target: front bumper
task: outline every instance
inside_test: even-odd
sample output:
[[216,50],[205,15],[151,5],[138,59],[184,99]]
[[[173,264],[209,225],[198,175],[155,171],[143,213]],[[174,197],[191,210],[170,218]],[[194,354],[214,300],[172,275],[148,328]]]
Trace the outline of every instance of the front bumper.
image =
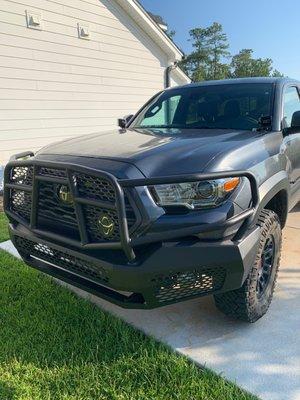
[[[11,222],[10,229],[11,239],[27,264],[57,278],[123,307],[130,308],[152,308],[200,296],[237,289],[242,285],[252,265],[256,252],[259,232],[255,227],[250,230],[259,200],[256,178],[248,171],[236,171],[153,178],[117,178],[108,172],[72,163],[39,160],[31,157],[27,160],[18,160],[18,155],[5,168],[4,208]],[[251,187],[252,201],[250,208],[221,222],[213,222],[200,220],[195,224],[184,226],[178,224],[177,229],[159,229],[151,233],[142,231],[131,233],[128,218],[125,199],[128,190],[165,183],[192,182],[198,180],[207,180],[234,176],[248,178]],[[56,221],[58,226],[45,225],[40,217],[43,210],[44,189],[49,182],[69,188],[73,198],[71,217],[70,211],[66,210],[76,231],[65,231],[65,223],[70,223],[63,214],[64,222]],[[113,211],[117,235],[115,239],[107,240],[102,236],[93,237],[91,223],[108,210]],[[199,240],[199,234],[232,227],[241,224],[233,240],[208,241]],[[100,181],[108,183],[111,190],[103,199],[89,194]],[[93,180],[94,184],[81,186],[80,176]],[[96,210],[95,215],[90,213],[90,209]]]
[[21,225],[10,225],[10,235],[14,244],[27,264],[45,273],[111,302],[125,308],[140,308],[149,309],[201,296],[233,290],[241,287],[249,272],[255,257],[259,238],[259,229],[255,229],[245,237],[237,242],[228,241],[206,242],[191,239],[162,242],[147,255],[141,262],[134,264],[115,264],[102,261],[95,257],[62,246],[37,237]]

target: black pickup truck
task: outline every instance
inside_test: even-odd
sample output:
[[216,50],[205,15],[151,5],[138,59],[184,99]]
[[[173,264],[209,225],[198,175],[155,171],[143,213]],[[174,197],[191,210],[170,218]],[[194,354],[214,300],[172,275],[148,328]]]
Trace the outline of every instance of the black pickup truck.
[[265,314],[271,302],[280,261],[282,230],[286,222],[288,212],[300,199],[300,83],[292,80],[273,78],[254,78],[206,82],[168,89],[156,95],[135,115],[119,120],[120,129],[110,132],[88,135],[51,145],[34,154],[30,152],[14,156],[6,167],[4,183],[4,201],[5,211],[10,221],[10,233],[12,241],[27,264],[39,270],[125,308],[153,308],[205,295],[214,295],[217,307],[229,316],[253,322]]

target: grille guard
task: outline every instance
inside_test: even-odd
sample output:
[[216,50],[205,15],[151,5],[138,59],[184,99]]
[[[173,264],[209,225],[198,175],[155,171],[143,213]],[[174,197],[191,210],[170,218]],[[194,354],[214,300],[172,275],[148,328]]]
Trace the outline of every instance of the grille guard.
[[[136,179],[127,179],[119,180],[110,173],[79,165],[61,162],[44,161],[33,159],[34,153],[30,152],[25,152],[12,157],[6,166],[4,174],[4,210],[6,214],[19,223],[28,227],[35,235],[62,242],[81,249],[122,249],[130,262],[136,257],[132,246],[191,235],[202,232],[229,227],[243,221],[243,230],[250,226],[252,222],[259,203],[259,194],[257,181],[253,173],[246,171],[229,171],[204,174],[202,173],[161,177]],[[124,192],[123,188],[130,188],[172,183],[203,181],[231,177],[246,177],[250,183],[252,199],[252,206],[238,215],[230,218],[222,225],[218,224],[200,225],[187,228],[182,228],[172,232],[152,234],[147,237],[130,238],[127,221]],[[109,181],[114,188],[116,196],[115,209],[118,215],[120,230],[120,242],[90,243],[88,236],[82,206],[85,205],[109,207],[99,200],[87,199],[79,196],[78,191],[73,181],[72,173],[81,172],[98,178],[102,178]],[[37,229],[38,180],[68,185],[72,193],[80,238],[80,242],[52,232]],[[30,219],[29,223],[9,209],[10,189],[21,190],[32,194],[32,202]],[[12,167],[29,167],[33,166],[32,186],[10,183],[10,172]],[[62,178],[37,175],[38,167],[65,169],[67,178]]]

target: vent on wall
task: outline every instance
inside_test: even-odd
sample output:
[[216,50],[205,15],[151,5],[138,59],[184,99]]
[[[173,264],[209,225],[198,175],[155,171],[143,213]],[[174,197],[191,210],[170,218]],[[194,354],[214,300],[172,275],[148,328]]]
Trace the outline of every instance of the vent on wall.
[[40,12],[34,11],[26,10],[26,15],[27,27],[31,29],[42,30],[42,16]]
[[80,39],[90,40],[90,30],[88,25],[84,25],[80,23],[78,23],[78,35]]

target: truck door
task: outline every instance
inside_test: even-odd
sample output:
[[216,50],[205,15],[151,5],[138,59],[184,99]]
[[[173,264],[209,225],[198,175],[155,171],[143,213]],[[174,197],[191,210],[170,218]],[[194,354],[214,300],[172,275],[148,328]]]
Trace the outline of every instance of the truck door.
[[[292,191],[299,187],[300,187],[300,133],[293,133],[289,134],[287,133],[284,138],[285,151],[288,159],[290,175],[290,180],[292,187]],[[299,89],[295,86],[289,86],[285,88],[283,98],[283,128],[291,128],[292,120],[294,112],[300,111],[300,104]]]

